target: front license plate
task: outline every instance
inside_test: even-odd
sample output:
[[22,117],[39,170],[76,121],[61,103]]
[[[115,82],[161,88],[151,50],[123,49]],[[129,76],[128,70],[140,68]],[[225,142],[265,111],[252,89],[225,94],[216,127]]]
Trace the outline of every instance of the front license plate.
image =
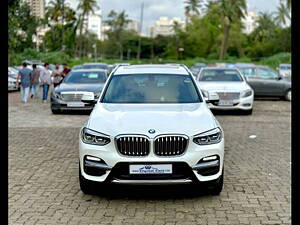
[[67,107],[84,107],[84,103],[82,102],[69,102],[68,104],[67,102]]
[[227,100],[220,100],[218,104],[220,106],[233,106],[233,101]]
[[129,168],[129,173],[132,174],[172,174],[172,164],[153,164],[151,165],[130,165]]

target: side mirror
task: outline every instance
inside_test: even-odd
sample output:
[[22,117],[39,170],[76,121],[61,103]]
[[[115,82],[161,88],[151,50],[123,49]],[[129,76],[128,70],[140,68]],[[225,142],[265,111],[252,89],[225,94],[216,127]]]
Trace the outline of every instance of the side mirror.
[[83,95],[81,99],[82,102],[86,103],[93,104],[97,102],[97,100],[95,100],[95,97],[93,92],[87,92],[83,93]]
[[219,102],[219,95],[217,93],[213,92],[208,92],[208,96],[206,99],[205,97],[206,103],[218,104]]

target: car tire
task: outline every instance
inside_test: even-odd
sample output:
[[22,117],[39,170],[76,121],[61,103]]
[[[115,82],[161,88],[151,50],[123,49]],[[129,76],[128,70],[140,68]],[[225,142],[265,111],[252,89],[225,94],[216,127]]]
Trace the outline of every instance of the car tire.
[[55,114],[59,114],[61,111],[58,109],[53,109],[51,108],[52,113]]
[[79,182],[81,191],[85,194],[91,195],[95,194],[95,184],[91,181],[88,180],[83,177],[81,173],[80,166],[79,167]]
[[224,178],[224,168],[222,171],[222,174],[219,179],[217,183],[209,188],[209,191],[211,195],[220,195],[221,192],[223,188]]
[[245,115],[251,115],[253,113],[253,109],[252,108],[249,110],[244,110],[243,113]]
[[288,90],[285,95],[285,100],[290,101],[291,101],[291,90]]

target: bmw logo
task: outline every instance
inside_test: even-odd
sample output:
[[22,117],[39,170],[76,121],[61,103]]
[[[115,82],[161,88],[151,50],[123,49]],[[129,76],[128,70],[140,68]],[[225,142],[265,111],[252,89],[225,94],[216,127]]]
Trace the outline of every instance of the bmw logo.
[[155,132],[155,130],[154,129],[150,129],[148,132],[151,134],[154,134]]

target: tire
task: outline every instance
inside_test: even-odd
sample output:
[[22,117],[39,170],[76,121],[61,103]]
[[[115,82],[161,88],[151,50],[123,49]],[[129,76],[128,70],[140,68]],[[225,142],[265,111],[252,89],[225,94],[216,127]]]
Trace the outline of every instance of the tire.
[[52,113],[55,114],[59,114],[61,111],[59,109],[55,109],[51,108]]
[[251,115],[253,112],[253,108],[249,109],[251,110],[244,110],[243,113],[245,115]]
[[290,101],[291,101],[291,90],[288,90],[285,95],[285,100]]
[[92,195],[96,193],[96,191],[95,184],[93,182],[88,180],[83,177],[80,170],[80,165],[79,168],[79,182],[81,191],[85,194]]
[[210,187],[209,190],[210,194],[213,195],[220,195],[221,192],[223,188],[224,176],[224,168],[222,171],[222,175],[221,175],[219,180],[215,185]]

